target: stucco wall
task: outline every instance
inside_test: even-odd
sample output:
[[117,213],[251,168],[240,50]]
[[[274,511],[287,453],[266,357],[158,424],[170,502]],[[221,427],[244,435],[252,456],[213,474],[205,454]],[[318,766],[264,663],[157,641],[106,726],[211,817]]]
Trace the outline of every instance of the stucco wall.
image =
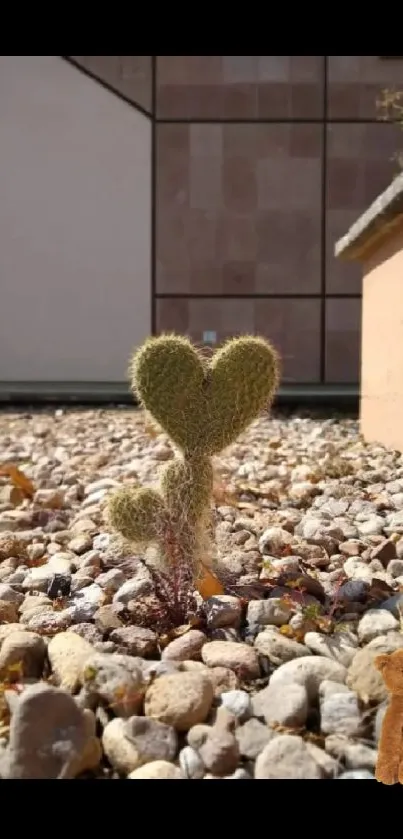
[[403,274],[403,219],[401,224],[364,263],[362,333],[361,415],[361,430],[367,440],[376,441],[403,451]]
[[132,346],[141,342],[151,329],[151,206],[151,125],[148,119],[56,56],[0,56],[0,381],[72,381],[117,382],[126,379],[127,359]]

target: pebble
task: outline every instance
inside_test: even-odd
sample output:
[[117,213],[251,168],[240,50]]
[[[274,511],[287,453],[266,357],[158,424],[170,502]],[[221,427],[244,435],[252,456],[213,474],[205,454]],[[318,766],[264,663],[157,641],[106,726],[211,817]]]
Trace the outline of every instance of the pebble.
[[357,651],[347,671],[346,683],[349,688],[354,691],[364,703],[381,703],[387,696],[387,691],[382,676],[375,666],[374,662],[377,656],[382,653],[390,653],[403,647],[403,634],[395,632],[391,632],[386,635],[377,637],[366,646]]
[[355,693],[350,691],[339,693],[333,693],[330,695],[325,695],[320,704],[320,720],[321,732],[326,735],[335,734],[343,734],[350,737],[358,737],[362,726],[362,719],[358,701]]
[[250,625],[268,625],[281,626],[289,621],[292,614],[292,610],[286,606],[282,599],[273,597],[267,600],[253,600],[249,602],[247,612],[247,620]]
[[307,718],[309,707],[308,696],[307,691],[303,685],[291,682],[286,685],[286,691],[282,683],[276,684],[271,680],[268,686],[255,694],[252,699],[252,709],[254,715],[264,719],[267,725],[272,726],[278,725],[293,728],[298,728],[304,726]]
[[279,685],[282,687],[290,683],[301,685],[306,689],[310,701],[314,701],[318,695],[321,682],[327,679],[344,683],[346,679],[347,672],[345,667],[332,659],[322,656],[306,656],[288,662],[280,666],[272,675],[270,681],[270,685]]
[[105,726],[102,737],[102,743],[104,751],[111,765],[120,773],[126,775],[144,764],[159,760],[169,761],[175,758],[178,745],[176,732],[171,726],[142,716],[132,716],[128,719],[116,718],[112,720]]
[[117,645],[118,651],[134,656],[147,657],[157,654],[158,648],[158,637],[156,633],[149,629],[141,627],[132,626],[113,628],[109,637],[111,641]]
[[85,749],[88,738],[88,731],[83,712],[78,707],[73,698],[66,692],[43,682],[39,682],[26,688],[21,696],[11,719],[9,745],[0,767],[1,777],[8,779],[56,779],[73,777],[73,764]]
[[117,654],[111,655],[107,653],[93,653],[90,657],[86,658],[81,667],[80,681],[88,695],[104,704],[117,716],[126,718],[138,713],[143,701],[146,686],[143,671],[140,664],[141,660],[125,655]]
[[216,776],[225,776],[235,771],[239,760],[239,746],[234,733],[236,724],[235,717],[223,706],[218,709],[214,725],[196,725],[190,729],[187,736],[188,744],[198,752],[206,769]]
[[257,678],[260,674],[260,669],[258,657],[256,652],[253,648],[246,644],[227,641],[212,641],[204,644],[201,651],[202,661],[208,666],[212,668],[219,666],[231,669],[241,678],[247,680]]
[[256,779],[322,779],[322,772],[318,764],[311,755],[304,742],[300,737],[287,734],[274,737],[265,747],[256,759],[254,777]]
[[398,621],[388,610],[381,609],[370,609],[361,619],[358,625],[357,630],[359,641],[364,644],[368,643],[375,638],[392,630],[396,630],[399,625]]
[[138,780],[147,779],[183,779],[184,777],[181,772],[180,769],[173,764],[162,760],[150,762],[143,766],[135,770],[128,775],[128,779],[140,779]]
[[275,630],[270,631],[266,630],[258,634],[254,641],[254,645],[259,654],[268,658],[271,663],[276,666],[287,662],[297,658],[309,655],[310,651],[307,646],[296,641],[281,634]]
[[251,713],[251,700],[249,694],[242,690],[233,690],[231,691],[223,692],[221,695],[221,704],[240,721],[243,721],[249,717]]
[[325,750],[335,757],[344,761],[347,769],[365,769],[373,771],[375,767],[377,758],[377,750],[362,743],[354,743],[348,738],[340,734],[328,736],[325,741]]
[[212,683],[204,673],[188,672],[162,676],[157,679],[148,688],[145,696],[144,711],[146,716],[173,726],[178,731],[186,731],[194,725],[204,722],[211,708],[214,696]]
[[203,779],[205,772],[205,766],[197,750],[190,746],[186,746],[181,749],[179,756],[179,765],[183,774],[186,779]]
[[237,740],[240,754],[243,757],[254,761],[256,758],[275,734],[268,727],[257,719],[253,717],[238,727],[235,731],[235,736]]
[[61,632],[50,640],[48,647],[48,654],[51,665],[59,686],[68,691],[74,693],[80,683],[82,670],[84,665],[94,652],[92,645],[78,634],[71,632]]
[[318,655],[327,657],[347,667],[349,666],[357,650],[358,642],[354,634],[349,632],[339,632],[333,637],[326,636],[316,632],[307,632],[304,637],[304,643],[309,650]]
[[228,595],[217,595],[206,600],[204,604],[204,610],[207,620],[207,625],[212,628],[235,627],[239,625],[242,615],[242,604],[239,598]]
[[43,671],[47,650],[45,642],[41,636],[31,632],[18,629],[8,635],[4,640],[1,646],[0,655],[0,675],[4,678],[10,679],[14,668],[15,678],[36,679],[40,679]]
[[[144,609],[144,597],[152,603],[153,579],[138,553],[110,533],[105,515],[107,495],[127,481],[150,486],[161,464],[175,456],[165,434],[146,432],[142,412],[108,408],[96,410],[69,409],[24,413],[7,410],[0,415],[0,463],[15,463],[35,484],[32,502],[4,475],[0,481],[0,674],[13,687],[4,693],[12,728],[21,702],[33,682],[59,692],[78,710],[84,745],[67,761],[50,766],[48,777],[76,777],[85,771],[106,777],[105,752],[97,734],[114,722],[120,734],[132,718],[149,727],[166,726],[175,735],[175,751],[147,752],[146,763],[110,767],[121,777],[175,779],[251,779],[267,748],[274,777],[372,778],[377,752],[363,736],[378,742],[387,694],[381,676],[372,663],[378,654],[403,647],[400,629],[403,579],[403,455],[380,446],[361,442],[356,421],[290,416],[261,417],[238,441],[215,460],[225,494],[236,496],[239,509],[215,498],[214,522],[217,548],[233,589],[199,604],[201,622],[166,642]],[[326,750],[297,735],[301,727],[320,726]],[[208,734],[200,745],[207,763],[185,738],[196,727]],[[57,748],[57,729],[43,735],[50,755]],[[6,731],[0,733],[0,754],[10,756]],[[336,629],[321,624],[331,608],[335,612]],[[370,718],[366,704],[379,706]],[[192,680],[192,687],[181,688],[183,678]],[[25,768],[16,770],[15,777],[27,777]],[[228,724],[216,728],[220,715]],[[293,733],[278,734],[282,725]],[[134,740],[144,737],[136,728]],[[178,680],[168,689],[166,680]]]
[[202,647],[206,642],[206,637],[204,633],[196,629],[192,629],[184,634],[176,638],[167,645],[163,651],[161,657],[165,661],[177,661],[200,660]]

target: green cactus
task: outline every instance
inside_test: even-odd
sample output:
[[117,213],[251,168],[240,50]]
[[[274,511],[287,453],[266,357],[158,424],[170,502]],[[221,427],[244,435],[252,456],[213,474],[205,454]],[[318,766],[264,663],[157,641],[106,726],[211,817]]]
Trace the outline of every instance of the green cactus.
[[120,532],[123,537],[129,541],[139,544],[158,541],[163,532],[166,518],[166,512],[163,500],[159,494],[151,488],[141,489],[129,487],[122,487],[114,493],[110,500],[109,509],[110,519],[115,529]]
[[200,354],[187,338],[173,334],[148,339],[135,354],[131,363],[132,386],[140,402],[154,420],[168,435],[178,450],[178,456],[165,467],[161,480],[160,490],[134,490],[125,486],[112,496],[109,506],[110,524],[126,539],[135,543],[157,542],[165,564],[169,567],[182,563],[193,566],[195,577],[200,569],[200,562],[208,563],[209,559],[205,554],[213,481],[212,457],[234,441],[272,400],[278,381],[278,356],[270,343],[259,337],[246,336],[229,340],[209,361]]
[[134,356],[131,367],[132,385],[140,401],[186,457],[193,457],[197,452],[210,456],[218,453],[237,438],[270,401],[274,394],[278,380],[278,356],[272,346],[263,338],[248,336],[231,339],[214,355],[211,363],[200,355],[187,338],[174,335],[164,335],[157,338],[150,338]]

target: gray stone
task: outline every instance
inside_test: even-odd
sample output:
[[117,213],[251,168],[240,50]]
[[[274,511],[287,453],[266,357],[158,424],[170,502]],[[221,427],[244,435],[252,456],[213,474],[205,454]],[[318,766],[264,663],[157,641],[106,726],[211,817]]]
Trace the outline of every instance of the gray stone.
[[283,635],[273,627],[258,634],[254,641],[254,645],[260,655],[267,657],[274,665],[279,665],[303,656],[309,655],[310,651],[305,645]]
[[399,625],[397,619],[387,610],[382,608],[378,609],[369,609],[359,622],[357,630],[358,637],[361,643],[365,644],[369,642],[379,635],[383,635],[391,630],[396,630]]
[[290,683],[285,690],[282,684],[273,684],[272,680],[268,686],[254,695],[252,699],[252,709],[255,716],[264,718],[267,725],[271,726],[276,724],[284,726],[298,728],[304,725],[306,721],[308,712],[308,699],[307,692],[304,686],[297,683]]
[[246,722],[235,730],[235,735],[238,743],[240,755],[253,761],[257,757],[271,739],[273,738],[274,734],[267,726],[254,717]]
[[3,779],[56,779],[72,777],[72,768],[83,751],[88,739],[87,727],[84,715],[70,694],[60,689],[43,682],[26,687],[11,718],[9,746],[0,769]]
[[375,658],[382,653],[390,653],[403,647],[403,634],[392,631],[386,635],[377,637],[365,647],[357,651],[347,672],[346,685],[354,691],[364,703],[375,702],[381,703],[387,696],[387,691],[381,674],[374,665]]
[[157,721],[138,716],[134,716],[126,720],[116,718],[107,724],[104,730],[102,740],[104,750],[107,757],[113,767],[123,774],[127,774],[141,766],[155,760],[165,760],[170,761],[174,759],[177,749],[177,736],[175,731],[172,727]]
[[280,666],[272,675],[270,681],[270,685],[279,685],[281,686],[292,683],[301,685],[305,687],[307,691],[309,700],[313,701],[317,698],[321,682],[327,679],[344,683],[345,681],[347,672],[345,667],[332,659],[322,656],[306,656],[286,663]]
[[352,692],[343,692],[338,694],[334,693],[329,696],[324,697],[320,705],[321,723],[321,730],[325,735],[338,733],[353,737],[359,735],[361,729],[362,719],[356,694]]
[[350,632],[339,632],[333,636],[326,636],[316,632],[307,632],[304,638],[305,645],[313,652],[319,655],[330,658],[348,668],[355,654],[358,643],[357,638]]
[[228,595],[218,595],[209,598],[205,601],[204,606],[208,626],[214,629],[226,627],[238,627],[242,616],[242,605],[240,599],[236,597]]
[[303,740],[297,736],[285,734],[273,738],[258,756],[256,760],[254,778],[259,779],[323,779],[323,774],[318,764],[309,752]]
[[246,691],[240,690],[225,691],[221,695],[221,704],[226,707],[228,711],[232,713],[238,720],[243,721],[251,715],[251,700],[249,695]]
[[287,623],[293,611],[287,606],[286,606],[281,598],[272,597],[266,600],[251,600],[248,605],[247,614],[247,620],[250,625],[270,625],[281,626]]
[[186,779],[203,779],[205,772],[205,766],[198,752],[192,746],[185,746],[181,751],[179,755],[179,764],[183,774]]

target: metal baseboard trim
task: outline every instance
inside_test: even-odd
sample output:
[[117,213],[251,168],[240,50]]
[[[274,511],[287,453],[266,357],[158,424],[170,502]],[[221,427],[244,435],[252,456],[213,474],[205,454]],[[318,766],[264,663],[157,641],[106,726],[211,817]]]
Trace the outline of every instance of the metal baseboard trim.
[[[133,404],[133,398],[127,383],[91,382],[0,382],[0,406],[27,405],[38,407],[49,405],[78,405]],[[279,406],[297,406],[313,407],[327,406],[337,408],[357,409],[359,399],[359,384],[345,385],[297,384],[299,385],[283,385],[278,391],[275,404]]]

